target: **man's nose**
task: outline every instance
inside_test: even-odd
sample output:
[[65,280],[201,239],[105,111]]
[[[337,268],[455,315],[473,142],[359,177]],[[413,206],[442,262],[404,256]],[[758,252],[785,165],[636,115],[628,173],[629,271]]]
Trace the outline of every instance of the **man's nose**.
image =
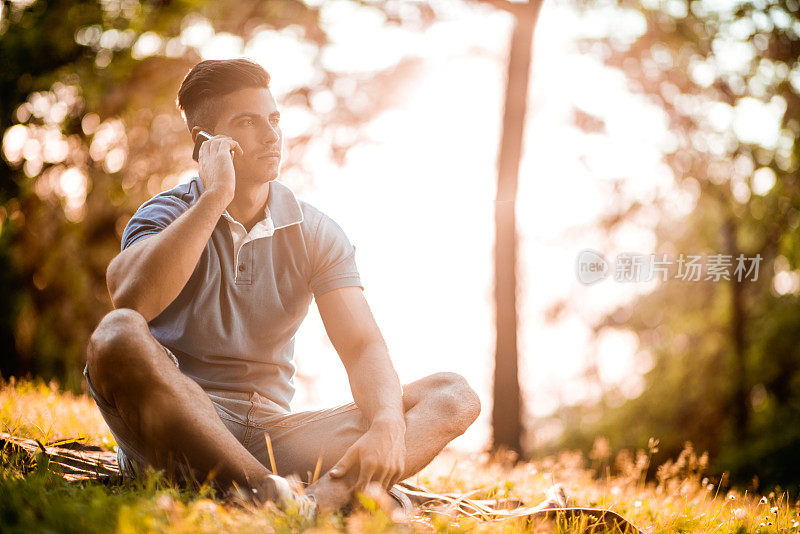
[[277,126],[275,126],[268,124],[265,129],[263,133],[263,143],[266,145],[271,145],[276,143],[280,138],[280,134]]

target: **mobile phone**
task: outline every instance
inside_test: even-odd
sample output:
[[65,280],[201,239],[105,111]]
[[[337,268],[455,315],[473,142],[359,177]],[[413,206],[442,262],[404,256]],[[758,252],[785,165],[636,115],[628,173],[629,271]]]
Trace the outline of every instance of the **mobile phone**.
[[199,161],[199,153],[201,145],[206,141],[211,139],[214,136],[202,130],[198,132],[196,137],[192,156],[195,161]]

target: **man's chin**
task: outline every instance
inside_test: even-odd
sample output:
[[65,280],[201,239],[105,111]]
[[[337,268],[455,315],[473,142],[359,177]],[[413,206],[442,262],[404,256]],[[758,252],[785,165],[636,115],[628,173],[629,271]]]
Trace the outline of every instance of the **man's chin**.
[[245,179],[245,180],[252,183],[265,183],[273,181],[278,178],[280,169],[278,165],[270,165],[268,166],[262,166],[237,169],[237,177],[250,177]]
[[256,180],[264,183],[276,180],[279,175],[278,169],[270,169],[265,171],[264,169],[260,169],[260,172],[252,174],[257,177]]
[[280,168],[279,163],[275,165],[268,165],[265,170],[264,177],[265,182],[273,181],[277,179],[280,173]]

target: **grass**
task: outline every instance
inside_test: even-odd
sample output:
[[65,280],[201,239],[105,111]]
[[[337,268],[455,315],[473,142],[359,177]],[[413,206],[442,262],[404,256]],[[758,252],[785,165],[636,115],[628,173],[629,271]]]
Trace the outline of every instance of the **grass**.
[[[172,533],[195,532],[382,532],[583,532],[580,521],[558,524],[540,521],[532,523],[517,519],[500,522],[480,522],[468,517],[419,516],[406,523],[396,523],[373,501],[364,498],[361,509],[350,516],[323,515],[310,524],[297,514],[285,513],[270,506],[258,508],[218,497],[209,487],[182,489],[170,485],[155,472],[138,481],[121,481],[106,485],[99,483],[67,483],[49,470],[44,457],[34,464],[6,451],[0,454],[0,532],[155,532]],[[512,464],[505,458],[486,454],[462,455],[446,451],[417,477],[415,481],[437,492],[470,492],[473,498],[515,497],[532,504],[542,501],[543,493],[557,481],[579,505],[614,509],[649,534],[680,532],[727,533],[794,533],[800,529],[797,503],[789,503],[784,495],[754,495],[735,491],[723,492],[704,477],[706,458],[687,447],[679,458],[659,467],[656,482],[643,480],[657,443],[652,441],[649,451],[625,452],[615,458],[611,475],[610,459],[603,441],[599,439],[589,461],[577,453],[566,453],[537,462]],[[35,381],[12,381],[0,384],[0,431],[45,442],[84,436],[86,442],[113,450],[115,443],[91,398],[61,392],[56,385]]]

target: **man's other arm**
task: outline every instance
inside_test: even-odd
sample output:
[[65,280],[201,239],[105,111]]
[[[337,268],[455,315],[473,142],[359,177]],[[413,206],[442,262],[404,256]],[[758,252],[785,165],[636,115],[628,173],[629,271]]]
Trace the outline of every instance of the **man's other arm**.
[[327,333],[347,371],[354,400],[370,424],[368,432],[350,448],[342,459],[331,471],[332,476],[342,476],[354,466],[359,473],[357,486],[362,488],[370,481],[375,481],[386,487],[394,483],[403,474],[405,457],[405,423],[401,385],[391,362],[386,345],[361,289],[357,287],[345,287],[324,293],[317,298],[317,305]]
[[239,145],[233,140],[219,136],[202,144],[200,155],[200,176],[205,185],[205,190],[193,205],[157,234],[144,238],[125,249],[110,262],[107,272],[107,284],[115,308],[128,308],[138,311],[148,322],[159,315],[178,295],[189,279],[220,217],[232,199],[235,189],[235,181],[231,150],[241,151]]

